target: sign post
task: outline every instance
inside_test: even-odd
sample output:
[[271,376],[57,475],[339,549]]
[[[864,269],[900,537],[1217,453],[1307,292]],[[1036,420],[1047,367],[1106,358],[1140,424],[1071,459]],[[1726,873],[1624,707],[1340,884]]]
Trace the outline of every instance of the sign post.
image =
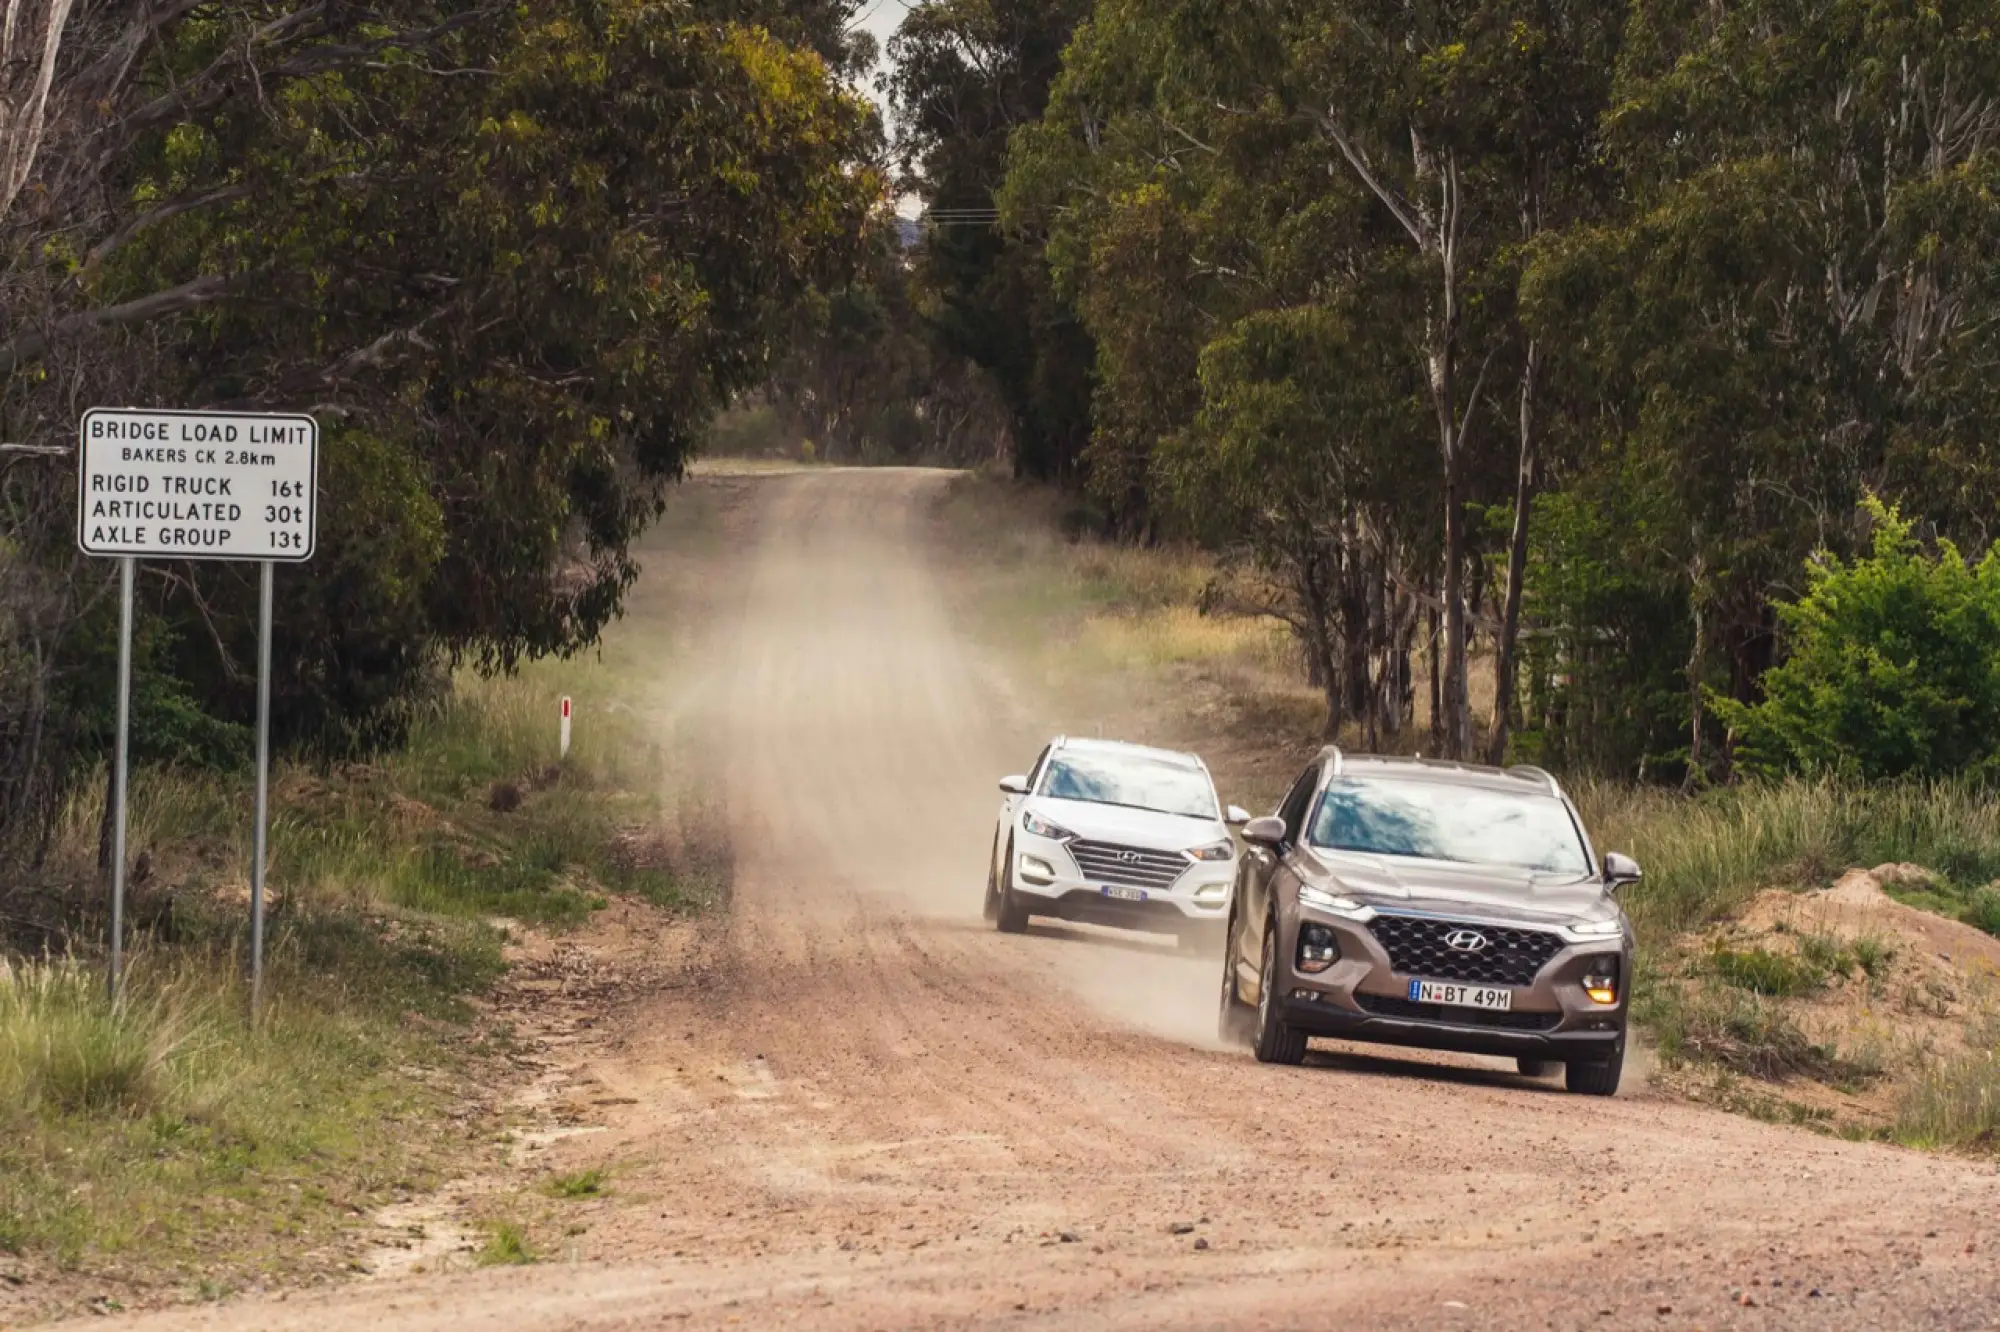
[[253,1017],[260,1011],[268,812],[269,710],[274,565],[310,560],[316,546],[318,425],[311,416],[98,408],[85,413],[80,432],[77,540],[83,553],[121,559],[120,667],[116,751],[110,985],[114,997],[120,988],[125,877],[131,657],[136,561],[141,558],[255,561],[260,565],[255,819],[251,876],[251,986]]
[[572,702],[568,695],[561,698],[560,717],[560,757],[566,759],[570,748],[571,734]]
[[122,941],[126,859],[129,721],[136,562],[131,556],[120,559],[120,632],[116,704],[117,726],[114,765],[115,791],[110,963],[108,986],[112,1002],[118,1001],[122,980]]

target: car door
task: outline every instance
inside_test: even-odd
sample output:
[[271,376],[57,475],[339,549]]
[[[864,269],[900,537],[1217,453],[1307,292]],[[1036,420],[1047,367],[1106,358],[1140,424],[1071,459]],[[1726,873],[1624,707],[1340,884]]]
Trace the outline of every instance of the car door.
[[1279,850],[1253,844],[1247,847],[1239,872],[1236,896],[1238,959],[1254,969],[1259,965],[1264,935],[1269,918],[1273,876],[1279,871],[1283,855],[1301,830],[1313,795],[1319,784],[1320,764],[1316,761],[1303,771],[1276,812],[1287,828],[1287,841]]

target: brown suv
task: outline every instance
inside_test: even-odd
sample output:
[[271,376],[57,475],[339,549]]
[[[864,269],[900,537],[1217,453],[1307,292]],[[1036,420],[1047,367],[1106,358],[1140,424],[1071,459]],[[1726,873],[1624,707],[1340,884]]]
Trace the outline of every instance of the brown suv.
[[1613,894],[1641,877],[1637,864],[1615,852],[1598,860],[1576,810],[1553,777],[1534,767],[1493,768],[1425,760],[1347,755],[1329,746],[1302,773],[1275,815],[1250,821],[1242,831],[1249,848],[1237,871],[1226,933],[1219,1024],[1224,1040],[1251,1043],[1260,1062],[1297,1064],[1312,1035],[1513,1057],[1526,1076],[1543,1076],[1560,1061],[1571,1092],[1614,1094],[1625,1054],[1633,931]]

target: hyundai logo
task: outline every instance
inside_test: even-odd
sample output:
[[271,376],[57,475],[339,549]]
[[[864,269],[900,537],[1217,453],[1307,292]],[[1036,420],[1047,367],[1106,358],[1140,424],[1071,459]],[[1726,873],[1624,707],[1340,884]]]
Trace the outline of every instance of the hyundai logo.
[[1117,858],[1121,864],[1137,864],[1143,860],[1142,854],[1136,851],[1127,850],[1119,852]]
[[1460,929],[1447,934],[1443,941],[1454,950],[1466,953],[1480,953],[1488,947],[1488,940],[1484,935],[1474,930]]

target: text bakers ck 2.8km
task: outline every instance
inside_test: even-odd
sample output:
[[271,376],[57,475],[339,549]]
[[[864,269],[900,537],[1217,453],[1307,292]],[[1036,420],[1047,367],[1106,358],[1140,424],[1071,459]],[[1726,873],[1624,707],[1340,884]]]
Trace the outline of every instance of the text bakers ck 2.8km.
[[78,545],[88,555],[301,562],[311,557],[316,540],[317,422],[306,416],[94,408],[82,422],[79,474]]

